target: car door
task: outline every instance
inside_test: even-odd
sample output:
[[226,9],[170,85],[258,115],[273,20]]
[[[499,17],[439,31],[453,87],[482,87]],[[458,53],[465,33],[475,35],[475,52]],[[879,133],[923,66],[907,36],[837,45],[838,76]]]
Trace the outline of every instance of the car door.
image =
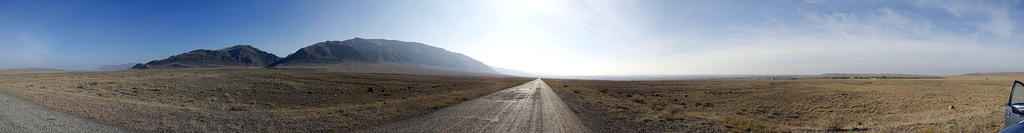
[[1014,81],[1013,87],[1012,87],[1009,100],[1006,106],[1005,117],[1004,122],[1005,126],[1009,126],[1013,124],[1017,123],[1024,119],[1024,104],[1024,83],[1018,81]]

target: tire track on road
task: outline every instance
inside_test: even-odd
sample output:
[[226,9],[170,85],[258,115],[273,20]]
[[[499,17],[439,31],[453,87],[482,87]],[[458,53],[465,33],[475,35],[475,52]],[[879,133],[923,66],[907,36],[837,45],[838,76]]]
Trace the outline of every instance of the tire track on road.
[[540,79],[538,79],[521,85],[493,93],[479,98],[441,109],[435,112],[409,118],[392,123],[370,128],[362,132],[518,132],[590,132],[588,128],[583,125],[576,116],[560,98],[553,92],[549,86]]

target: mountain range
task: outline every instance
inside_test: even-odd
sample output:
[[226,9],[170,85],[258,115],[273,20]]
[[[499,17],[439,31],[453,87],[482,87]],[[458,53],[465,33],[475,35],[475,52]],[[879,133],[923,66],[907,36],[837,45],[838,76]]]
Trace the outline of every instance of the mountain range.
[[181,68],[204,67],[216,67],[239,66],[257,66],[261,67],[269,65],[280,59],[279,57],[248,45],[238,45],[217,50],[210,50],[200,49],[177,55],[172,56],[165,59],[157,60],[144,64],[138,64],[132,67],[134,69],[171,68]]
[[247,45],[238,45],[217,50],[211,50],[199,49],[142,64],[137,64],[131,69],[195,68],[224,67],[311,68],[348,69],[355,71],[391,71],[400,72],[447,71],[492,74],[499,74],[494,70],[485,64],[465,55],[420,43],[394,40],[354,38],[342,41],[331,41],[319,42],[301,49],[283,58]]

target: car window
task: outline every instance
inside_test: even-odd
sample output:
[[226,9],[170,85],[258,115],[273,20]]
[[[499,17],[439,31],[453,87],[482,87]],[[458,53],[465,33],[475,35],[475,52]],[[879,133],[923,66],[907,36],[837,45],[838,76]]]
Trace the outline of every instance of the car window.
[[1024,103],[1024,85],[1023,85],[1019,82],[1015,82],[1013,87],[1010,102],[1011,104],[1020,103]]

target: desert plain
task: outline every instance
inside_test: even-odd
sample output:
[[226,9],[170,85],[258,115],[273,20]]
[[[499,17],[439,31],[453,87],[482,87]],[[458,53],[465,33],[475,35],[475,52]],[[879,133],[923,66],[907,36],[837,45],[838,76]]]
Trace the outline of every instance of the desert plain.
[[[195,69],[165,69],[91,72],[21,73],[0,75],[0,91],[55,110],[96,122],[136,132],[161,132],[174,131],[197,132],[238,131],[307,132],[351,132],[427,113],[531,81],[535,77],[491,76],[458,76],[339,72],[309,69],[243,68],[199,68]],[[949,76],[897,78],[834,78],[816,77],[794,78],[753,78],[633,81],[558,79],[543,79],[591,131],[598,132],[995,132],[1002,128],[1002,113],[1012,81],[1024,78],[1024,73],[990,73]]]

